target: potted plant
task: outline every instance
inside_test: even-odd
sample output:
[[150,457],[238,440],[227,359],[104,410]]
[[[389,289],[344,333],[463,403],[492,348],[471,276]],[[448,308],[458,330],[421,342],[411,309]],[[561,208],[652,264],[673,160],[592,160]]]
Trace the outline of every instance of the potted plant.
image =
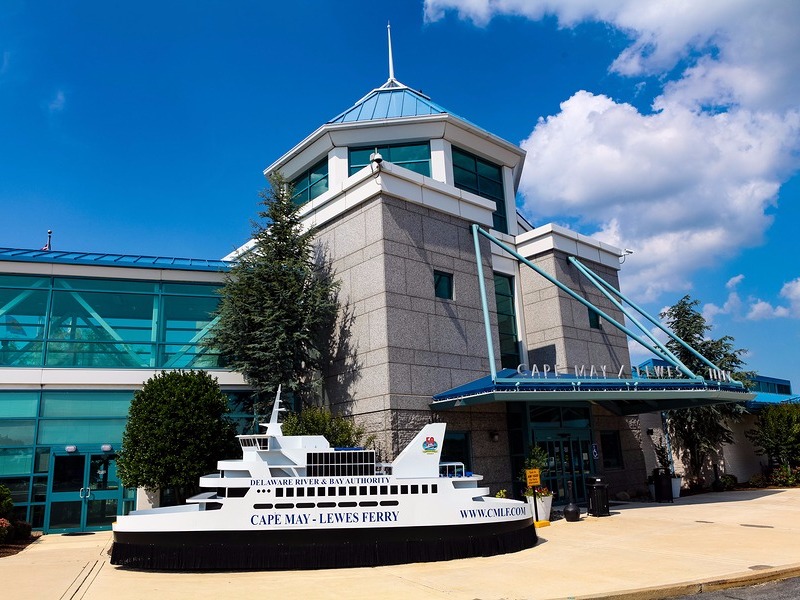
[[[549,520],[552,506],[553,494],[551,490],[543,485],[532,487],[526,487],[524,494],[530,504],[536,503],[536,514],[539,520]],[[549,469],[549,457],[546,451],[541,446],[533,446],[530,451],[524,462],[524,469],[520,474],[520,478],[523,482],[527,481],[525,471],[529,469],[539,469],[541,478],[544,478]]]
[[539,520],[549,520],[552,506],[553,494],[546,486],[527,487],[524,493],[529,503],[533,506],[534,501],[536,505],[535,517]]

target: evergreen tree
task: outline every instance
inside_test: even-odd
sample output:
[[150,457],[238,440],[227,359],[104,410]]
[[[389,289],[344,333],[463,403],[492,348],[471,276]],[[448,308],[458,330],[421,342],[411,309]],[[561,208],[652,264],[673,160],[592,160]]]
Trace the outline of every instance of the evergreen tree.
[[321,372],[328,359],[330,342],[338,311],[338,284],[332,278],[330,266],[314,244],[315,229],[303,229],[296,204],[292,201],[292,189],[279,174],[270,178],[271,188],[260,193],[264,210],[258,211],[260,221],[253,223],[253,247],[239,258],[227,277],[221,293],[222,299],[216,314],[219,320],[206,343],[221,352],[228,366],[241,373],[258,394],[270,395],[281,385],[308,401],[321,385]]
[[[709,457],[718,453],[723,443],[732,443],[733,437],[727,422],[739,420],[745,411],[741,403],[724,403],[715,405],[673,410],[667,413],[669,433],[687,469],[687,475],[693,485],[702,486],[702,469]],[[660,315],[675,334],[722,370],[730,371],[734,379],[746,381],[751,374],[740,370],[744,363],[741,357],[747,350],[734,349],[732,337],[727,335],[715,340],[705,337],[711,328],[697,309],[699,302],[687,295]],[[708,371],[707,365],[676,341],[670,339],[666,345],[690,370],[697,374],[702,374]]]
[[117,465],[121,481],[127,487],[142,487],[149,491],[160,489],[174,489],[179,504],[196,490],[200,476],[215,471],[218,460],[236,455],[235,424],[224,416],[228,409],[228,400],[213,377],[202,371],[163,371],[147,381],[141,390],[135,392],[130,408]]

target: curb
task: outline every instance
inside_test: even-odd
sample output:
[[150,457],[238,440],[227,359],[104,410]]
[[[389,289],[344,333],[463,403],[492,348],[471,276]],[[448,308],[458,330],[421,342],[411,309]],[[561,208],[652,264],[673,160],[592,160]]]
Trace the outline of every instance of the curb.
[[747,587],[796,577],[800,577],[800,563],[781,567],[772,568],[716,579],[705,579],[665,586],[648,588],[639,588],[622,592],[573,596],[569,596],[569,600],[661,600],[678,596],[689,596],[701,593],[733,588]]

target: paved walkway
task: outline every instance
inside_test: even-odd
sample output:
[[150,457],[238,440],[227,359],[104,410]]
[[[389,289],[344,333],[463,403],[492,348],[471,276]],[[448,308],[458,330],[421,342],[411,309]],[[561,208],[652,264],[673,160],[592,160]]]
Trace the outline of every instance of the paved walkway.
[[249,597],[298,598],[376,598],[473,599],[658,598],[800,575],[800,489],[720,493],[679,499],[673,504],[629,503],[612,506],[612,516],[601,518],[585,517],[573,524],[562,520],[539,530],[541,541],[535,548],[509,555],[442,562],[371,568],[292,572],[154,573],[125,570],[108,564],[111,532],[79,536],[47,535],[16,556],[0,559],[1,596],[5,599],[84,599],[88,600],[211,597],[220,599]]

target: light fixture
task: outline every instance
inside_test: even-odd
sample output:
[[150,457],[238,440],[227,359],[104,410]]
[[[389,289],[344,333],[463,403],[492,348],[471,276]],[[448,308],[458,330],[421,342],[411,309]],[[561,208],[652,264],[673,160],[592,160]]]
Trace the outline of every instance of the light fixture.
[[498,442],[500,438],[499,432],[495,431],[490,431],[489,434],[490,440],[493,442]]
[[111,452],[113,449],[112,445],[107,443],[101,446],[101,450],[104,452]]
[[68,453],[73,453],[77,451],[77,446],[75,445],[69,445],[65,446],[65,451]]

